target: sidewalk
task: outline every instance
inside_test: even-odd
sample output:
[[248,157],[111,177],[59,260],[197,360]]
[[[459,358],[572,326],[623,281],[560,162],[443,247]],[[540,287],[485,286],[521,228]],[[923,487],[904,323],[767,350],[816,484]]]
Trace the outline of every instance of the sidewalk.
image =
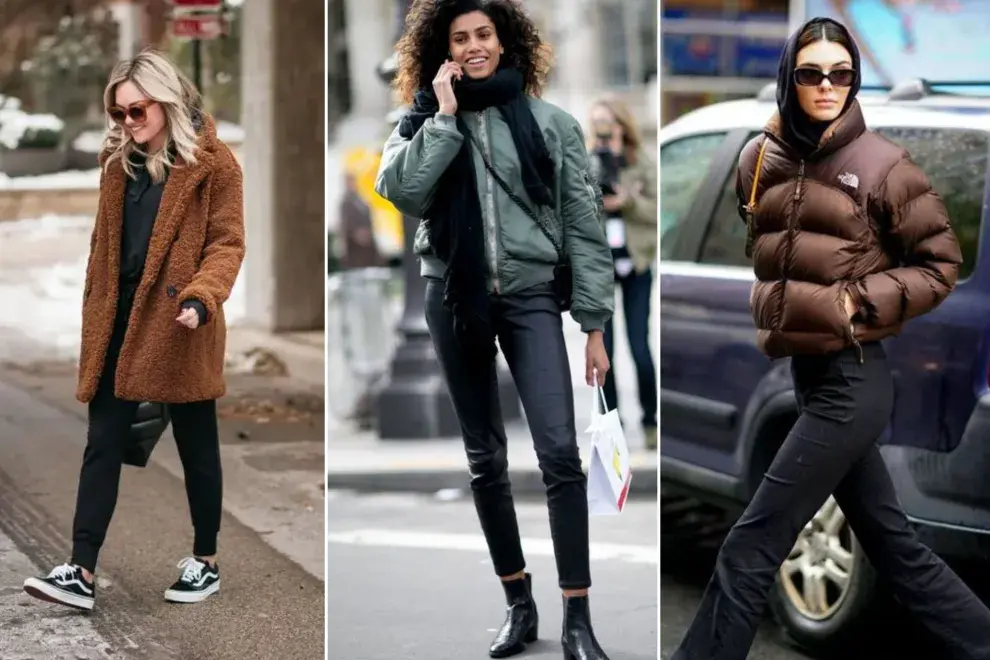
[[[348,431],[342,428],[328,432],[326,455],[328,489],[350,489],[362,491],[402,491],[433,493],[447,489],[465,489],[469,487],[469,473],[461,439],[457,437],[440,439],[407,441],[397,440],[381,441],[374,432]],[[509,469],[513,492],[524,495],[542,495],[545,491],[529,431],[524,422],[507,423]],[[657,454],[641,448],[629,439],[633,476],[629,492],[634,496],[655,498],[657,491]],[[587,434],[583,433],[588,421],[579,418],[578,435],[585,471],[590,453]]]
[[[306,361],[322,355],[322,346],[305,348],[306,342],[321,342],[322,333],[295,339],[280,339],[281,343],[299,342],[298,357],[280,349],[273,352],[271,341],[261,340],[245,344],[262,350],[254,354],[255,361],[227,370],[228,394],[217,402],[224,483],[224,508],[244,525],[260,532],[264,541],[321,581],[324,577],[323,541],[324,497],[324,396],[322,383],[309,382],[321,377],[322,369],[305,371]],[[79,440],[85,440],[86,406],[75,400],[76,366],[72,361],[51,360],[26,363],[0,362],[0,386],[7,382],[77,420]],[[150,461],[180,481],[185,477],[170,427],[155,449]],[[285,370],[300,377],[280,375]],[[5,403],[0,399],[0,413]],[[73,454],[68,462],[76,462]]]
[[[20,585],[26,576],[42,573],[42,567],[35,565],[25,554],[18,550],[14,542],[0,529],[0,621],[4,621],[0,635],[0,658],[11,660],[42,660],[53,658],[72,658],[76,660],[104,660],[110,656],[111,646],[95,627],[89,617],[76,615],[54,608],[47,608],[42,612],[38,612],[37,602],[21,591]],[[35,610],[29,618],[24,613],[30,608]]]
[[[265,474],[278,474],[285,466],[260,466],[247,484],[248,470],[224,454],[225,499],[220,541],[221,565],[226,567],[222,594],[196,607],[177,607],[163,601],[162,592],[176,577],[175,561],[189,553],[192,534],[182,477],[162,464],[171,461],[172,443],[163,441],[146,469],[126,468],[122,474],[118,504],[100,560],[97,609],[85,616],[32,600],[16,608],[15,620],[0,619],[0,657],[18,660],[77,658],[88,660],[103,640],[110,650],[101,656],[132,660],[176,660],[183,658],[214,660],[300,658],[324,658],[324,582],[308,568],[310,551],[285,548],[286,542],[315,547],[322,571],[323,490],[321,480],[322,460],[307,482],[299,479],[300,471],[282,472],[292,487],[276,499],[267,499],[277,490]],[[73,379],[56,376],[51,366],[46,376],[0,371],[0,496],[0,527],[32,565],[46,570],[65,560],[69,546],[81,455],[86,435],[83,406],[70,404],[60,394]],[[42,632],[48,622],[55,622],[56,635],[75,634],[80,645],[63,654],[52,637],[52,647],[34,646],[37,656],[14,654],[15,644],[31,644],[31,634]],[[20,586],[25,575],[37,571],[21,562],[0,581],[0,605],[9,613],[21,599]],[[232,446],[252,448],[257,437],[246,423],[235,417],[222,420],[223,451]],[[322,433],[319,427],[310,454],[322,458]],[[311,538],[292,529],[293,518],[312,531]],[[244,514],[267,509],[268,524]],[[301,434],[288,437],[298,444],[308,439]],[[83,618],[91,622],[92,629],[75,625]]]
[[272,334],[267,331],[244,325],[237,325],[228,328],[226,374],[234,374],[249,371],[256,374],[286,376],[296,382],[323,394],[325,374],[324,368],[325,333],[321,331]]

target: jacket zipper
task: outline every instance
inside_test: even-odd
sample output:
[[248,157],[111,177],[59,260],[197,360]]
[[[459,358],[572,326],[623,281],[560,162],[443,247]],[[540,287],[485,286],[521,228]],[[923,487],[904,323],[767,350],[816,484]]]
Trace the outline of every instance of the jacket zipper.
[[[792,212],[789,214],[787,224],[787,243],[785,252],[784,267],[782,270],[782,276],[784,284],[784,289],[782,294],[781,309],[786,303],[786,290],[789,273],[786,266],[789,262],[794,240],[793,231],[795,221],[799,211],[798,207],[800,202],[802,185],[805,173],[805,160],[800,160],[797,179],[792,199],[793,203]],[[775,329],[779,331],[779,327],[782,320],[783,316],[782,313]]]
[[[794,193],[793,198],[795,208],[788,221],[788,231],[791,232],[798,211],[797,206],[799,202],[805,174],[805,159],[800,159],[799,164],[797,183]],[[859,364],[864,364],[864,356],[861,344],[855,337],[852,331],[851,320],[845,332],[856,352],[857,358]],[[786,149],[793,153],[793,150],[769,131],[763,132],[776,143]],[[785,289],[786,290],[787,273],[784,273]],[[787,259],[789,262],[789,253]],[[844,299],[840,302],[844,303]]]
[[[851,318],[846,325],[846,334],[856,352],[857,360],[860,365],[864,364],[864,355],[860,342],[855,338],[853,324]],[[848,284],[842,288],[842,292],[840,302],[842,306],[843,314],[845,313],[845,297],[848,291]]]
[[797,205],[800,201],[801,191],[805,174],[805,160],[800,160],[797,181],[793,197],[795,205],[794,213],[792,213],[790,218],[789,229],[793,228],[793,221],[797,214]]
[[[485,167],[486,175],[485,204],[487,213],[486,236],[488,244],[489,266],[494,292],[499,294],[500,286],[498,268],[498,222],[496,212],[494,184],[494,179],[491,173]],[[486,117],[486,111],[482,110],[477,113],[484,152],[490,164],[495,167],[491,155],[489,126]]]

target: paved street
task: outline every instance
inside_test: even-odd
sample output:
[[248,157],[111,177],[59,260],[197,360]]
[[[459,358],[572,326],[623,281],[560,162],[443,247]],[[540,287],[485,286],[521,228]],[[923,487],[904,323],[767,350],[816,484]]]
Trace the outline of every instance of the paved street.
[[233,377],[230,395],[220,401],[225,508],[220,539],[220,563],[224,581],[221,594],[200,605],[178,606],[163,602],[162,591],[179,575],[175,563],[190,552],[191,531],[181,469],[170,434],[158,445],[148,469],[125,468],[121,483],[121,494],[98,570],[97,605],[92,614],[81,614],[27,598],[20,589],[23,579],[67,560],[79,467],[85,438],[85,407],[73,401],[74,365],[56,362],[0,366],[0,553],[0,658],[7,660],[89,660],[97,658],[160,660],[323,659],[324,645],[322,396],[309,405],[306,391],[293,390],[291,383],[247,377]]
[[37,657],[60,658],[73,658],[77,660],[97,660],[107,658],[111,646],[95,627],[91,617],[69,610],[57,608],[45,608],[39,613],[35,600],[23,593],[20,586],[25,576],[37,573],[39,569],[25,554],[19,551],[10,537],[0,532],[0,628],[0,656],[6,660],[29,660]]
[[[467,660],[487,658],[487,646],[504,616],[504,595],[495,578],[470,496],[445,491],[433,496],[405,494],[357,494],[345,491],[329,492],[328,565],[328,657],[361,660]],[[637,499],[618,517],[592,518],[592,609],[598,637],[613,660],[654,660],[657,646],[656,560],[656,503]],[[520,658],[559,659],[560,601],[544,500],[527,499],[516,504],[528,564],[541,614],[540,640]]]
[[[662,513],[660,549],[661,555],[661,660],[669,660],[693,617],[713,568],[718,548],[731,521],[720,518],[715,507],[699,507],[691,525],[683,525]],[[853,640],[836,654],[802,652],[789,642],[769,615],[761,626],[748,658],[752,660],[867,660],[911,660],[924,658],[934,660],[945,657],[944,651],[933,645],[924,630],[890,601],[884,603],[881,617],[875,619],[869,635]],[[661,506],[663,512],[671,501],[664,497]]]

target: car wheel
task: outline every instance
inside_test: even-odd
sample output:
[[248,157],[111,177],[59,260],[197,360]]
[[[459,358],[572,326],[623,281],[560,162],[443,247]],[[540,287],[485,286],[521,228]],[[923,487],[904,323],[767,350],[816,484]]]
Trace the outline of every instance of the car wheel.
[[870,612],[877,597],[876,575],[834,498],[830,497],[801,532],[791,552],[779,571],[770,596],[770,606],[775,618],[792,640],[802,646],[821,649],[841,645],[868,623]]

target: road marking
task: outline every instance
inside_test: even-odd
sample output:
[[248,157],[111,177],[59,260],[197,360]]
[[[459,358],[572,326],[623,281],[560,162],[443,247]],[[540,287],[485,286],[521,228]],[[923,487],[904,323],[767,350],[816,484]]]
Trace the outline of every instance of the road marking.
[[[488,552],[487,544],[483,536],[474,534],[462,534],[427,532],[409,532],[373,529],[364,529],[341,532],[327,533],[327,543],[347,545],[400,548],[432,549],[461,551]],[[590,558],[596,561],[617,561],[636,564],[658,565],[658,549],[654,546],[631,545],[593,542],[590,546]],[[552,542],[548,539],[532,538],[522,538],[522,545],[525,555],[554,557]]]

